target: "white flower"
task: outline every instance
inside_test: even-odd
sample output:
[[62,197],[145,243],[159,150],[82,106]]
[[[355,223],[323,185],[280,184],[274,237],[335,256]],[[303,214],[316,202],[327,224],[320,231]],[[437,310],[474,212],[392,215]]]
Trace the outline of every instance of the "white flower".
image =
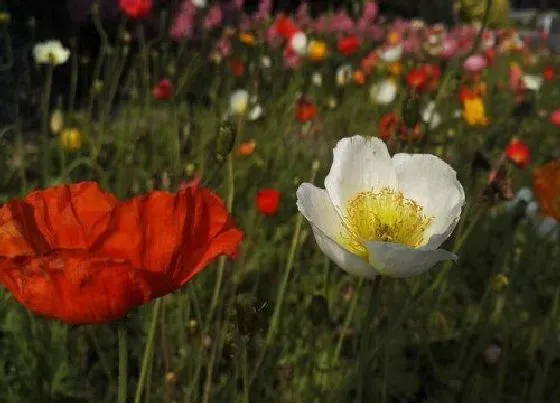
[[36,63],[41,64],[49,64],[58,65],[66,63],[68,60],[70,55],[70,51],[62,46],[61,42],[56,40],[51,40],[49,41],[41,42],[34,45],[33,52],[33,56]]
[[261,57],[261,66],[266,69],[270,68],[272,63],[270,57],[265,55]]
[[308,183],[301,184],[297,191],[297,208],[310,223],[318,246],[327,256],[348,273],[372,278],[379,274],[396,277],[406,277],[420,274],[441,261],[458,258],[452,253],[438,248],[451,234],[459,220],[465,197],[463,189],[453,169],[438,157],[427,154],[396,154],[391,158],[386,146],[380,139],[355,136],[339,140],[333,151],[333,162],[329,173],[325,180],[325,190]]
[[263,109],[259,104],[255,104],[250,110],[248,114],[247,119],[250,121],[255,121],[259,119],[263,114]]
[[306,55],[307,53],[307,39],[306,34],[300,31],[291,36],[290,43],[290,45],[292,49],[297,54],[300,56]]
[[311,79],[312,82],[315,86],[320,87],[322,86],[322,76],[321,72],[317,71],[313,73]]
[[378,104],[385,105],[389,104],[395,100],[397,93],[397,85],[393,80],[387,79],[380,82],[373,84],[370,90],[370,96],[373,101]]
[[522,76],[522,81],[524,85],[528,90],[537,91],[539,90],[542,85],[543,81],[543,80],[540,76],[526,74]]
[[435,101],[430,101],[423,110],[421,114],[423,121],[427,124],[430,129],[434,129],[438,127],[441,123],[442,119],[440,114],[435,110]]
[[347,63],[345,63],[338,68],[336,72],[336,82],[338,86],[344,86],[349,83],[352,79],[353,70],[351,64]]
[[231,94],[230,99],[230,113],[238,115],[243,114],[246,112],[248,106],[249,100],[248,92],[243,89],[238,89]]
[[380,52],[380,59],[385,62],[387,63],[391,63],[399,61],[401,57],[402,53],[402,47],[399,43],[399,45],[395,45],[385,49]]
[[207,0],[192,0],[192,4],[196,7],[199,8],[203,8],[207,6]]

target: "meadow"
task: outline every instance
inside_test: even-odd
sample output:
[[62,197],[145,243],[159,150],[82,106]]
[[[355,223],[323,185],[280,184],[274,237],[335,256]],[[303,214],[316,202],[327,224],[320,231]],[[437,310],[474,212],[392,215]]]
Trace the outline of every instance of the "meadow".
[[[14,72],[9,14],[0,14],[0,25],[5,43],[0,72],[41,82],[36,109],[20,111],[15,120],[0,127],[0,348],[0,402],[448,402],[560,402],[560,56],[547,49],[545,35],[525,39],[515,27],[488,27],[488,9],[481,22],[448,27],[379,16],[375,2],[364,3],[364,9],[311,16],[303,5],[294,15],[272,14],[266,0],[254,14],[189,0],[175,11],[152,9],[150,1],[119,1],[122,16],[115,35],[109,35],[95,7],[91,14],[102,44],[97,57],[84,57],[69,38],[29,43],[23,70]],[[314,228],[298,209],[296,192],[304,181],[323,188],[339,140],[358,134],[386,145],[390,153],[434,154],[455,170],[466,196],[457,225],[442,247],[458,255],[418,274],[355,276],[331,260],[315,242]],[[150,276],[151,266],[130,274],[120,251],[140,243],[132,258],[159,263],[152,249],[171,240],[180,215],[187,221],[173,252],[184,266],[194,267],[181,282]],[[119,233],[109,254],[93,237],[105,205],[110,205],[107,227]],[[63,67],[71,71],[63,87],[52,85]],[[368,171],[359,158],[348,178]],[[220,235],[229,234],[228,241],[209,236],[219,224]],[[66,221],[68,208],[85,221]],[[433,198],[443,197],[436,187]]]

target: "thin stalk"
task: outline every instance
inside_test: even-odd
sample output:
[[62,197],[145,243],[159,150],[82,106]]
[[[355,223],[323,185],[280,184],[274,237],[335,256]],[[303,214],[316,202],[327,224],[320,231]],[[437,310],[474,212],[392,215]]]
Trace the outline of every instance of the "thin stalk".
[[49,125],[48,127],[49,118],[50,100],[52,85],[54,67],[54,63],[48,63],[43,92],[41,107],[41,130],[42,138],[41,136],[42,153],[41,151],[42,159],[42,185],[46,187],[50,181],[50,165],[51,159],[49,139]]
[[360,278],[356,291],[353,295],[350,308],[348,311],[343,324],[333,356],[333,365],[335,365],[338,361],[344,339],[344,336],[351,323],[354,316],[361,291],[363,283],[363,278]]
[[125,324],[122,321],[118,326],[119,359],[118,392],[118,403],[127,403],[127,392],[128,376],[127,372],[128,368],[127,333]]
[[140,403],[148,371],[152,358],[154,347],[155,336],[157,329],[158,319],[162,302],[162,298],[160,298],[155,301],[152,311],[152,318],[147,338],[146,347],[145,346],[142,362],[141,369],[135,394],[134,403]]

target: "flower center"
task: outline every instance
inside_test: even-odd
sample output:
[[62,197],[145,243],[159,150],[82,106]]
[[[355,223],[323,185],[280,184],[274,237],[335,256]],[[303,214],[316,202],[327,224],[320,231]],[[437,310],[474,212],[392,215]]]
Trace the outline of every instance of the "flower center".
[[376,241],[397,243],[416,248],[424,244],[424,232],[432,222],[432,218],[425,215],[422,206],[410,199],[406,198],[402,193],[389,188],[383,188],[380,192],[365,192],[359,193],[347,203],[343,218],[344,231],[340,235],[340,244],[349,251],[363,258],[368,258],[368,250],[365,243],[369,241]]

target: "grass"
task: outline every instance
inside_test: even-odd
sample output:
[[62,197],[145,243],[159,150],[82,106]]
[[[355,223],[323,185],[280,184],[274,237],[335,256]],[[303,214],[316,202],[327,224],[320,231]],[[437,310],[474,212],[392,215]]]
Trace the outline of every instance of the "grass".
[[[458,264],[440,266],[417,278],[369,280],[350,277],[328,260],[316,246],[309,226],[296,210],[295,189],[307,180],[321,186],[330,166],[332,148],[339,138],[355,133],[378,136],[378,119],[391,110],[399,112],[406,93],[388,107],[372,105],[366,88],[352,85],[340,88],[329,82],[318,88],[309,86],[310,66],[289,74],[280,70],[281,55],[262,46],[248,47],[237,44],[234,52],[249,66],[266,53],[272,58],[272,69],[257,68],[240,78],[233,78],[226,63],[216,65],[205,61],[208,49],[182,50],[164,41],[142,45],[133,53],[125,41],[112,45],[110,55],[102,54],[92,77],[79,77],[93,85],[85,108],[64,107],[65,126],[80,128],[84,141],[76,151],[62,148],[59,137],[45,131],[54,103],[43,103],[43,145],[40,131],[24,130],[22,118],[0,129],[0,193],[3,201],[23,196],[36,187],[94,179],[122,198],[156,189],[174,189],[197,174],[227,202],[237,223],[247,234],[236,261],[219,260],[182,289],[136,310],[115,324],[75,327],[32,315],[5,291],[0,291],[0,402],[115,402],[120,381],[127,385],[128,401],[141,402],[483,402],[551,402],[560,399],[556,380],[560,377],[559,243],[539,237],[530,223],[505,210],[502,202],[491,203],[481,197],[489,175],[470,164],[478,151],[497,161],[512,136],[520,137],[531,147],[532,165],[527,169],[508,168],[515,189],[530,182],[531,168],[558,156],[559,131],[537,112],[551,110],[558,101],[558,86],[545,86],[531,102],[530,112],[519,116],[510,91],[489,91],[484,101],[492,124],[483,128],[469,127],[462,119],[453,117],[459,83],[452,73],[437,94],[443,123],[418,142],[397,142],[392,151],[436,153],[456,169],[467,194],[467,204],[457,230],[445,246],[460,255]],[[221,117],[228,107],[230,92],[245,87],[264,105],[264,118],[253,122],[241,118],[225,124]],[[255,209],[255,195],[260,188],[275,188],[281,192],[280,212],[274,216],[264,216]],[[320,106],[318,118],[304,126],[294,119],[294,104],[301,89]],[[505,77],[512,56],[500,56],[483,77],[491,88]],[[172,77],[176,93],[170,101],[153,100],[152,85],[161,77]],[[119,335],[127,334],[128,376],[119,380]],[[237,157],[235,148],[251,138],[257,142],[256,152],[247,157]],[[336,60],[321,66],[325,79],[335,73]],[[557,56],[542,56],[536,70],[548,62],[558,66]],[[498,275],[507,277],[508,285],[499,288]],[[330,110],[326,103],[334,96],[338,106]]]

